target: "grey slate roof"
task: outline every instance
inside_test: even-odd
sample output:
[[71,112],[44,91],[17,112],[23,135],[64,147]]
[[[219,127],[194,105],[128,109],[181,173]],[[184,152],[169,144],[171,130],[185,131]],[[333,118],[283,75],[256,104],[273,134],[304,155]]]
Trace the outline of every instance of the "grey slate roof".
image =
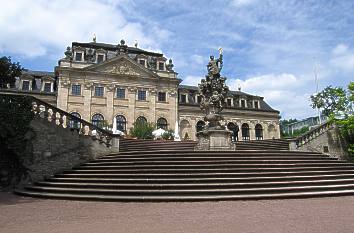
[[[86,43],[76,42],[72,42],[72,46],[79,46],[87,48],[99,49],[100,48],[112,51],[116,51],[118,49],[118,45],[109,44],[103,43],[92,42]],[[142,54],[159,57],[163,57],[163,54],[159,53],[152,52],[140,49],[141,48],[131,47],[128,46],[127,49],[128,49],[128,53],[137,54]]]
[[44,71],[40,71],[28,70],[27,69],[23,71],[23,74],[29,74],[29,75],[41,77],[46,76],[55,77],[55,73],[53,72]]
[[[270,111],[279,112],[268,105],[263,99],[263,97],[258,96],[249,94],[244,92],[238,91],[231,91],[227,94],[230,96],[235,95],[241,95],[251,97],[256,97],[260,102],[260,110],[266,111]],[[197,86],[183,85],[179,85],[179,87],[177,88],[187,90],[198,91],[198,87]]]

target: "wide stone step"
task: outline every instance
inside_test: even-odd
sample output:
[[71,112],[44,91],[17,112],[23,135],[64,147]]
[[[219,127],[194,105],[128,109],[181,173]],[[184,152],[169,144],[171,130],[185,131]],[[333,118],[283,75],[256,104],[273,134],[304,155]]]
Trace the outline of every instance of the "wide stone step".
[[122,173],[118,172],[114,173],[94,173],[74,172],[62,173],[54,175],[54,177],[65,178],[65,177],[78,178],[136,178],[149,180],[158,179],[181,179],[181,181],[188,180],[188,179],[197,181],[201,178],[228,178],[249,177],[272,176],[311,175],[315,174],[319,175],[334,174],[354,174],[354,170],[343,170],[321,171],[295,171],[291,172],[283,170],[285,171],[271,172],[261,172],[263,171],[255,172],[246,172],[224,173],[195,173],[191,174],[187,173],[154,173],[150,174],[138,173]]
[[205,183],[169,184],[143,183],[144,184],[128,183],[91,183],[57,182],[36,182],[35,185],[37,187],[49,187],[72,188],[88,188],[111,189],[146,189],[150,190],[173,189],[179,189],[177,190],[188,189],[233,189],[247,187],[287,187],[300,186],[321,185],[344,184],[354,184],[354,178],[346,179],[327,179],[329,178],[321,180],[305,180],[289,181],[253,182],[246,181],[240,182],[229,182],[225,183],[221,182],[215,184],[211,183]]
[[225,194],[229,195],[252,194],[261,194],[282,193],[305,192],[327,191],[350,190],[354,190],[354,183],[350,184],[338,184],[316,185],[301,186],[287,187],[267,187],[259,188],[261,187],[251,188],[247,187],[229,188],[222,189],[218,188],[208,189],[161,189],[157,190],[141,189],[115,189],[109,188],[105,189],[95,188],[77,188],[67,187],[63,188],[57,187],[48,187],[34,186],[26,187],[25,190],[36,191],[55,193],[84,194],[112,195],[125,195],[136,196],[147,195],[160,196],[177,195],[181,196],[186,195],[216,195]]
[[231,194],[225,195],[226,194],[212,195],[196,195],[198,196],[191,195],[179,196],[181,195],[158,196],[140,196],[120,195],[118,196],[114,195],[106,196],[108,195],[86,194],[75,194],[55,193],[51,193],[30,191],[26,190],[26,191],[19,190],[15,191],[16,194],[27,196],[42,198],[62,199],[81,200],[104,201],[115,201],[132,202],[141,201],[146,202],[148,201],[153,202],[157,202],[161,201],[165,202],[170,201],[215,201],[238,200],[249,200],[272,199],[297,198],[324,197],[333,196],[354,195],[354,189],[347,189],[345,190],[315,191],[290,192],[284,193],[259,194],[255,194],[235,195]]
[[224,183],[247,182],[263,182],[286,181],[314,180],[336,179],[353,179],[354,173],[352,172],[346,172],[336,171],[338,172],[326,173],[315,172],[299,173],[290,173],[286,174],[284,173],[281,175],[275,173],[261,174],[254,174],[254,176],[243,176],[241,175],[237,177],[191,177],[180,179],[182,178],[176,178],[170,177],[166,178],[152,178],[148,179],[144,178],[136,178],[128,177],[130,178],[100,177],[57,177],[47,178],[46,181],[51,182],[63,182],[86,183],[115,183],[138,184],[156,184],[160,185],[171,184],[215,184]]
[[186,160],[190,161],[195,160],[228,160],[232,159],[241,160],[255,161],[260,160],[283,160],[281,161],[288,160],[324,160],[328,161],[330,160],[337,161],[337,158],[325,158],[318,156],[270,156],[272,155],[266,156],[246,156],[248,157],[242,156],[220,156],[216,157],[210,156],[206,157],[198,156],[186,156],[182,155],[176,156],[164,156],[154,155],[156,156],[142,157],[138,157],[124,156],[113,158],[101,158],[96,162],[105,162],[128,161],[144,161],[167,160],[171,161],[182,160]]
[[219,173],[236,173],[245,172],[249,173],[254,172],[279,172],[286,171],[290,172],[299,171],[322,171],[341,170],[354,171],[354,166],[350,167],[346,166],[333,166],[331,167],[298,167],[283,169],[285,168],[166,168],[159,168],[139,169],[133,168],[117,169],[109,167],[80,167],[69,170],[66,170],[61,173],[90,173],[115,174],[124,173],[147,174],[156,174],[167,173],[165,174],[178,173],[192,174],[197,173],[208,173],[212,174]]

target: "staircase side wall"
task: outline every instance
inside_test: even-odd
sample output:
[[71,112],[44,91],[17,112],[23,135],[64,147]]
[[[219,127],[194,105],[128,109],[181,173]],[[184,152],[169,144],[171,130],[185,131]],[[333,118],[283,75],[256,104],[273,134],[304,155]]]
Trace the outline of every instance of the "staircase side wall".
[[75,166],[107,154],[111,152],[111,151],[106,145],[101,143],[97,140],[93,140],[90,136],[79,135],[77,131],[72,131],[67,128],[63,128],[53,124],[44,119],[36,117],[30,124],[32,130],[29,131],[27,136],[30,138],[30,145],[27,149],[28,153],[32,155],[25,162],[25,166],[30,169],[29,175],[25,183],[41,180],[46,177],[52,176],[54,174],[66,169],[69,169]]
[[329,129],[318,136],[312,139],[300,147],[296,147],[295,143],[293,141],[290,145],[290,150],[304,151],[309,152],[317,152],[325,154],[339,159],[340,160],[348,160],[348,155],[346,142],[340,134],[338,127],[334,126]]

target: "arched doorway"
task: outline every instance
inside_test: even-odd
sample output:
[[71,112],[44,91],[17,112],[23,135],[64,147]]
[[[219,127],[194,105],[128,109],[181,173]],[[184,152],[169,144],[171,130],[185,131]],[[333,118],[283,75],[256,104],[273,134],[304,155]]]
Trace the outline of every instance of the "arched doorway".
[[244,123],[244,125],[243,123],[241,127],[242,133],[242,140],[246,141],[250,140],[249,127],[250,126],[246,123]]
[[162,129],[167,130],[168,124],[167,125],[167,120],[164,118],[159,118],[157,121],[157,129],[161,128]]
[[256,124],[255,129],[255,134],[256,140],[263,140],[263,129],[261,124]]
[[118,130],[122,132],[126,132],[126,126],[127,122],[125,117],[122,115],[117,115],[116,118],[116,130]]
[[205,126],[205,122],[201,120],[197,122],[196,127],[196,131],[198,132],[203,130]]
[[230,130],[232,130],[236,127],[235,123],[231,122],[230,121],[227,125],[227,128]]

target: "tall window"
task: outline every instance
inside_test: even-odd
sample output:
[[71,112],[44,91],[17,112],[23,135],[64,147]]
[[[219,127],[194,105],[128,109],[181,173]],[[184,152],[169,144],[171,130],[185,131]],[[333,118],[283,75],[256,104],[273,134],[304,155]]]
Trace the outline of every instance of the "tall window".
[[164,62],[159,62],[158,65],[158,69],[161,71],[165,70],[164,69]]
[[232,100],[231,99],[227,99],[227,106],[230,107],[231,107],[232,103]]
[[145,101],[146,99],[146,91],[144,90],[138,90],[138,100]]
[[100,54],[98,54],[97,57],[97,63],[99,63],[103,62],[104,59],[104,55]]
[[258,109],[259,107],[259,102],[258,101],[254,101],[254,108]]
[[158,101],[162,102],[166,102],[166,92],[158,92]]
[[182,103],[186,103],[186,94],[181,94],[180,97],[180,102]]
[[51,92],[51,83],[44,83],[44,92]]
[[116,130],[118,130],[122,132],[125,132],[126,130],[126,118],[124,116],[120,115],[116,116]]
[[160,128],[166,130],[167,130],[167,125],[168,127],[167,120],[164,118],[159,118],[157,121],[157,126],[158,130]]
[[199,95],[197,97],[197,103],[201,103],[202,99],[202,97],[203,96]]
[[104,93],[104,87],[102,87],[96,86],[95,89],[95,96],[98,97],[103,97]]
[[243,98],[241,101],[241,107],[244,108],[246,107],[246,102]]
[[245,123],[244,124],[243,123],[241,127],[242,133],[242,139],[245,141],[250,140],[249,127],[249,125]]
[[262,125],[258,124],[256,124],[255,128],[255,132],[256,140],[262,140],[263,138],[263,132]]
[[140,64],[145,67],[146,66],[145,61],[144,59],[140,59],[139,61],[139,65]]
[[27,91],[30,89],[30,81],[25,80],[23,81],[22,82],[22,90]]
[[77,61],[82,61],[82,53],[80,52],[76,52],[75,59]]
[[104,119],[103,115],[99,114],[94,114],[92,117],[92,124],[101,128],[103,128]]
[[[80,122],[75,119],[71,118],[69,118],[68,127],[71,129],[80,129],[81,127],[81,126]],[[71,115],[73,116],[81,119],[81,118],[80,114],[76,112],[72,112]]]
[[136,119],[136,123],[147,123],[147,119],[145,117],[141,116],[140,116]]
[[124,99],[125,97],[125,89],[123,88],[117,88],[117,98]]
[[77,84],[73,84],[72,87],[72,95],[81,95],[81,85]]
[[196,125],[196,131],[198,132],[203,130],[205,125],[205,122],[203,121],[198,121]]

